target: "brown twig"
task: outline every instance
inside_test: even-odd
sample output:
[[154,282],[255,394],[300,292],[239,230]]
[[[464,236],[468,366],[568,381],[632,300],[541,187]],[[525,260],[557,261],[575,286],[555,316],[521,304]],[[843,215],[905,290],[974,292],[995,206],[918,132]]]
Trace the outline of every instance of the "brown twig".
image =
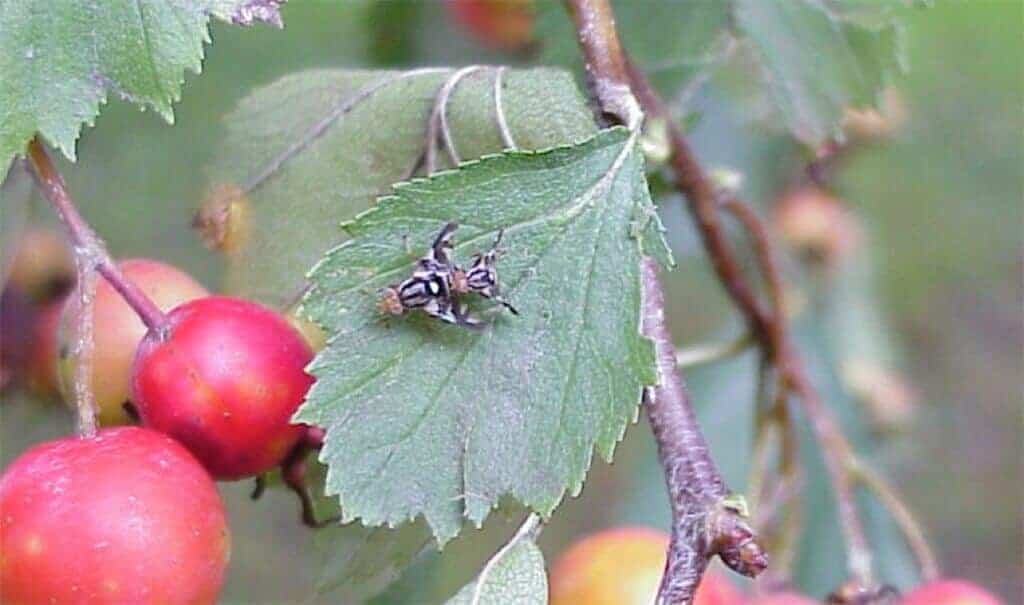
[[92,356],[93,342],[92,303],[95,292],[97,273],[107,280],[137,314],[147,327],[158,334],[163,334],[168,326],[166,316],[142,290],[125,276],[106,250],[105,245],[79,213],[60,174],[37,137],[27,145],[27,158],[37,184],[64,224],[72,244],[76,269],[76,294],[69,300],[75,305],[72,354],[75,358],[74,393],[78,419],[78,433],[85,437],[95,436],[97,430],[96,407],[92,392]]
[[[743,501],[730,493],[710,455],[677,368],[676,352],[664,319],[664,297],[655,261],[646,258],[643,263],[643,332],[655,342],[659,383],[645,392],[646,409],[658,446],[672,505],[673,526],[665,570],[656,602],[665,605],[690,602],[711,557],[717,555],[736,572],[753,577],[765,569],[767,559],[746,519],[746,508]],[[587,67],[588,81],[605,117],[635,130],[639,128],[643,117],[630,88],[629,73],[616,32],[612,12],[607,0],[566,0],[575,23]]]
[[28,144],[28,158],[38,184],[46,197],[64,223],[76,255],[92,258],[96,269],[126,301],[150,330],[163,330],[166,326],[166,316],[139,287],[125,276],[107,251],[102,241],[79,213],[69,193],[62,177],[52,162],[42,143],[36,138]]
[[769,332],[772,319],[768,310],[758,300],[753,290],[745,278],[737,255],[729,241],[722,226],[719,214],[719,193],[697,160],[682,132],[666,106],[651,86],[644,75],[632,62],[627,60],[626,64],[633,91],[641,106],[648,116],[664,120],[667,126],[669,142],[672,154],[669,162],[675,174],[677,188],[684,193],[691,212],[695,219],[705,248],[721,283],[746,319],[750,330],[761,343],[770,340]]
[[642,115],[631,89],[628,69],[618,36],[611,6],[607,0],[565,0],[575,25],[581,50],[584,56],[589,86],[597,100],[601,110],[607,119],[623,124],[632,129],[637,127]]
[[852,450],[806,374],[802,358],[790,342],[784,310],[781,305],[781,289],[774,252],[759,218],[736,201],[730,204],[754,238],[757,255],[776,306],[769,313],[756,298],[722,229],[718,214],[718,195],[711,181],[692,152],[682,132],[644,75],[627,60],[633,90],[647,114],[666,120],[672,154],[669,161],[676,177],[676,185],[687,199],[706,248],[720,279],[743,314],[761,345],[767,359],[775,361],[781,374],[783,391],[791,391],[798,396],[809,418],[822,452],[834,491],[839,519],[846,541],[848,570],[852,579],[865,586],[873,584],[871,553],[856,505],[846,461],[852,456]]
[[768,324],[768,337],[771,342],[771,352],[777,355],[785,336],[785,310],[782,280],[771,246],[770,239],[766,229],[752,208],[735,197],[729,197],[722,202],[722,207],[733,215],[742,224],[752,240],[755,254],[760,266],[760,272],[764,279],[771,310],[771,320]]
[[713,460],[699,426],[681,376],[676,367],[675,351],[664,318],[664,297],[654,259],[645,259],[643,263],[643,333],[655,342],[659,383],[645,393],[645,408],[655,436],[670,495],[673,523],[669,551],[657,603],[662,604],[689,603],[711,557],[718,555],[733,569],[745,575],[756,576],[767,567],[767,559],[745,517],[745,511],[728,489]]

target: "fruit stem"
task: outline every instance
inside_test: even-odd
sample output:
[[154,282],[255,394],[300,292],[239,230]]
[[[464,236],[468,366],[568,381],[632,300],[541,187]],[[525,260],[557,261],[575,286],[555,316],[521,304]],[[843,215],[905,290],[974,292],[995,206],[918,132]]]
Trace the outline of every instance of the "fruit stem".
[[936,556],[929,545],[922,527],[909,508],[900,498],[889,484],[876,472],[856,459],[849,461],[850,471],[854,480],[873,493],[886,508],[901,531],[907,544],[918,563],[922,582],[927,583],[937,580],[940,576],[940,571]]
[[167,317],[141,289],[124,275],[108,253],[103,242],[78,212],[62,177],[52,162],[38,136],[27,145],[28,160],[37,184],[62,220],[72,244],[76,273],[76,294],[69,299],[69,303],[77,306],[72,316],[76,318],[71,327],[73,333],[71,353],[76,362],[73,380],[73,391],[78,420],[78,435],[87,438],[95,436],[97,431],[96,408],[92,387],[93,364],[92,359],[94,345],[92,309],[97,281],[97,272],[117,290],[150,330],[162,335],[166,331]]
[[79,213],[69,193],[62,177],[51,160],[38,136],[28,144],[28,157],[38,184],[48,200],[62,220],[72,242],[75,258],[85,258],[123,298],[136,313],[150,331],[166,332],[167,317],[147,295],[132,281],[126,277],[109,254],[104,243]]
[[754,343],[753,339],[748,333],[732,341],[699,344],[679,349],[676,354],[677,365],[681,369],[687,369],[731,358],[739,355],[751,348]]

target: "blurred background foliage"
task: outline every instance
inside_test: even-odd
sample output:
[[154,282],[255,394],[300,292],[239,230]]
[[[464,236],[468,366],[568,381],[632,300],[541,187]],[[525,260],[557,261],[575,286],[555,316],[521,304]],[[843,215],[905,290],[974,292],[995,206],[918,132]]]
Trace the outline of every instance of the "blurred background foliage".
[[[978,581],[1014,602],[1021,602],[1021,389],[1022,363],[1021,218],[1024,115],[1024,10],[1018,1],[981,0],[974,2],[937,2],[930,10],[906,10],[909,73],[896,84],[907,118],[896,135],[843,158],[834,189],[864,223],[863,249],[853,264],[825,277],[804,275],[795,261],[787,262],[787,274],[805,305],[796,329],[824,392],[867,453],[899,485],[928,528],[949,573]],[[188,224],[208,185],[203,172],[224,149],[222,120],[249,91],[299,69],[330,66],[364,67],[528,61],[528,57],[507,58],[479,46],[447,18],[438,3],[293,0],[284,7],[285,29],[241,29],[215,24],[202,76],[189,75],[174,127],[113,99],[79,143],[79,163],[61,166],[85,214],[119,257],[148,256],[175,263],[215,290],[223,279],[223,259],[203,248]],[[221,484],[232,516],[233,558],[224,602],[319,602],[312,590],[319,572],[311,531],[300,526],[292,495],[273,491],[256,504],[248,501],[249,484]],[[692,142],[705,164],[743,173],[743,194],[766,212],[807,157],[781,130],[765,123],[741,85],[743,71],[724,68],[681,109],[693,116]],[[565,501],[540,541],[550,558],[582,533],[622,523],[668,527],[668,507],[650,433],[643,421],[630,429],[613,465],[596,462],[581,497]],[[666,276],[673,332],[680,345],[736,337],[741,330],[696,241],[681,199],[667,193],[658,198],[681,267]],[[751,353],[725,363],[693,370],[687,377],[715,455],[733,488],[743,489],[748,469],[755,361]],[[875,439],[837,372],[843,360],[860,351],[904,371],[918,397],[910,422],[900,434]],[[513,531],[519,516],[497,514],[480,535],[456,541],[444,555],[419,561],[389,593],[423,595],[423,602],[438,602],[472,577],[487,555]],[[21,392],[3,394],[0,453],[4,465],[36,441],[69,432],[72,420],[58,404],[42,405]],[[819,554],[840,551],[828,517],[832,499],[820,490],[807,490],[807,531],[799,567],[805,589],[819,596],[841,580],[841,560]],[[888,538],[881,562],[884,577],[903,585],[914,580],[898,542]],[[880,510],[870,507],[874,534],[892,532]],[[29,222],[53,222],[47,208],[34,204]],[[817,474],[814,448],[804,444],[810,477]]]

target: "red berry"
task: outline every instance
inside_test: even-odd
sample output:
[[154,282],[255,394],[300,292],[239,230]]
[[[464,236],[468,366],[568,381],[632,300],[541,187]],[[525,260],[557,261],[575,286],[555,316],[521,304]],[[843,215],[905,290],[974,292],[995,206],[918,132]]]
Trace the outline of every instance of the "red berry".
[[776,593],[765,594],[757,596],[748,601],[747,605],[820,605],[820,601],[817,601],[807,596],[792,592],[774,592]]
[[943,579],[920,586],[905,596],[902,602],[903,605],[1002,605],[1002,601],[982,588],[968,581],[953,579]]
[[256,303],[233,298],[212,296],[183,304],[168,314],[169,332],[164,341],[151,331],[140,345],[133,369],[133,400],[145,425],[167,433],[180,440],[217,479],[236,479],[259,474],[278,466],[300,438],[305,427],[290,422],[314,379],[303,371],[314,355],[302,336],[282,316]]
[[163,434],[135,427],[102,430],[95,438],[66,438],[41,444],[13,461],[0,479],[0,601],[7,603],[179,603],[202,604],[216,602],[229,556],[229,535],[222,503],[212,479],[185,449]]
[[449,13],[457,23],[463,26],[483,45],[498,50],[514,51],[524,48],[530,41],[533,33],[534,21],[534,0],[446,0],[446,6]]
[[[664,569],[669,538],[665,533],[647,528],[623,527],[603,531],[578,541],[559,557],[551,569],[550,578],[550,605],[648,605],[654,601]],[[738,605],[742,600],[742,595],[722,574],[712,571],[705,574],[692,605]]]
[[[93,306],[92,392],[98,408],[98,418],[102,426],[129,424],[132,420],[123,407],[130,397],[131,370],[137,347],[146,333],[146,327],[117,291],[101,277],[97,283]],[[135,283],[160,309],[167,311],[184,302],[208,295],[204,287],[187,274],[169,264],[147,259],[129,259],[117,264],[127,278]],[[60,336],[60,385],[67,401],[71,401],[75,365],[67,355],[72,349],[69,337],[73,331],[68,328],[79,311],[77,304],[67,304],[65,309]]]

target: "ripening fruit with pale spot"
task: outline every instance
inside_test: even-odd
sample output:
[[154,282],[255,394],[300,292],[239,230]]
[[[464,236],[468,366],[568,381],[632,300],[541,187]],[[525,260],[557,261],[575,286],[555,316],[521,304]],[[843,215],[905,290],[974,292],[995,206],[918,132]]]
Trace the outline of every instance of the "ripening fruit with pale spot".
[[203,242],[209,249],[233,255],[243,249],[247,241],[251,220],[250,202],[241,187],[231,184],[215,185],[207,192],[201,205],[193,215],[192,226],[199,234]]
[[21,234],[18,239],[8,277],[7,285],[18,290],[37,303],[46,303],[64,295],[75,282],[75,270],[70,249],[64,236],[56,229],[45,227],[33,227]]
[[[148,331],[137,315],[114,288],[104,279],[98,278],[92,312],[94,345],[92,356],[93,365],[91,386],[98,409],[98,421],[104,426],[127,424],[132,421],[124,406],[130,399],[131,369],[137,346]],[[208,295],[205,288],[187,274],[165,263],[146,259],[132,259],[119,262],[119,266],[127,279],[133,282],[162,310],[167,311],[184,302]],[[73,401],[73,385],[76,366],[72,357],[71,328],[78,319],[79,308],[74,300],[66,304],[59,332],[59,368],[60,386],[66,401]]]
[[[550,605],[649,605],[654,602],[664,569],[669,538],[665,533],[642,527],[625,527],[606,530],[587,537],[575,543],[557,559],[550,572]],[[706,573],[697,592],[693,605],[740,605],[744,599],[742,593],[721,574],[714,570]]]
[[446,0],[445,4],[449,14],[454,21],[466,29],[482,45],[497,50],[512,51],[521,50],[532,41],[535,17],[534,0]]
[[120,604],[215,604],[222,585],[231,547],[224,507],[212,479],[190,453],[166,435],[135,426],[101,430],[95,438],[71,437],[44,443],[21,455],[4,471],[0,484],[0,602],[21,605],[57,603]]
[[820,188],[808,186],[790,192],[782,197],[773,212],[773,223],[785,242],[792,248],[808,263],[831,268],[851,256],[857,249],[862,239],[861,225],[855,214],[841,201]]
[[922,585],[904,596],[901,605],[1004,605],[1002,601],[984,589],[968,581],[956,579],[942,579]]
[[151,330],[140,345],[133,369],[132,399],[145,426],[168,433],[185,445],[217,479],[237,479],[259,474],[278,466],[295,445],[306,428],[290,421],[314,379],[303,370],[314,354],[302,335],[281,315],[254,302],[229,297],[211,296],[180,305],[168,313],[168,329],[165,336]]

